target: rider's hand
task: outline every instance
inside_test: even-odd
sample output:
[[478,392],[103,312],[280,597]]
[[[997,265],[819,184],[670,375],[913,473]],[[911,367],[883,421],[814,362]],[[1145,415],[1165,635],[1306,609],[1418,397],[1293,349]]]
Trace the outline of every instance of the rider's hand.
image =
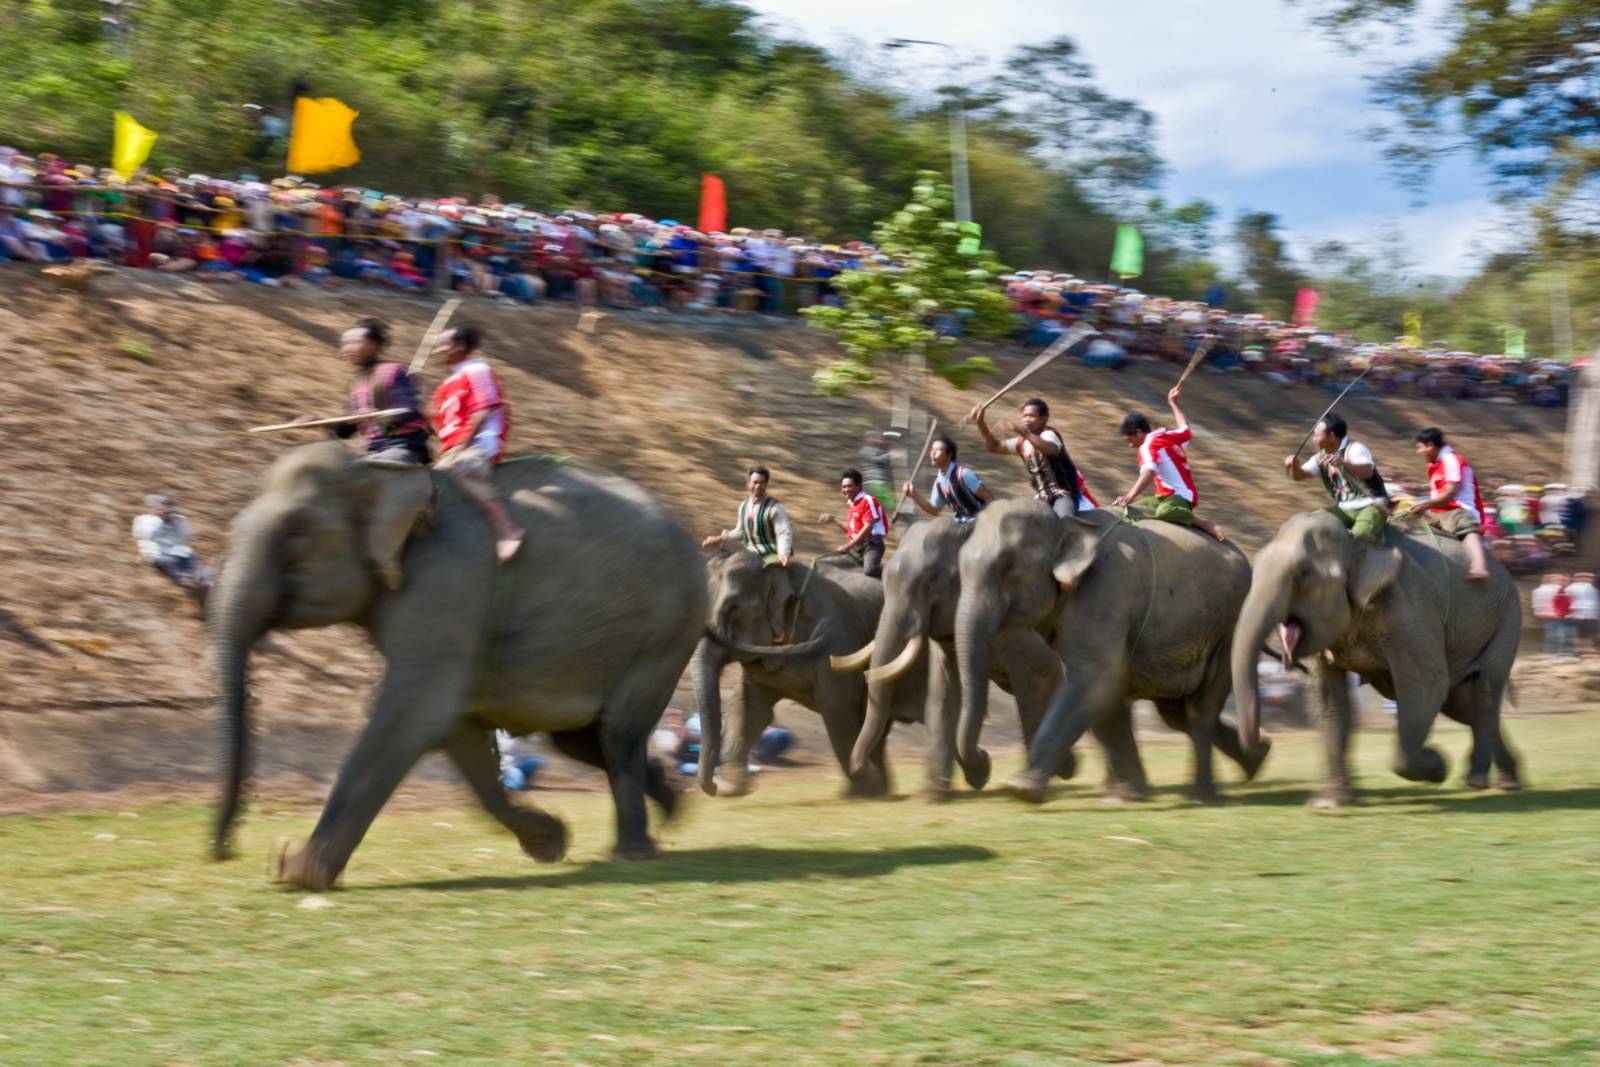
[[818,516],[817,523],[820,525],[826,525],[834,522],[834,516],[830,513],[823,513]]

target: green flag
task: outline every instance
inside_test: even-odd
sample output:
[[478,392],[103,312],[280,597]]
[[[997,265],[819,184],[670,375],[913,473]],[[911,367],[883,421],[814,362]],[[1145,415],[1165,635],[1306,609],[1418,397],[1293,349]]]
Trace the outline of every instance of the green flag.
[[1522,328],[1506,326],[1504,330],[1505,337],[1503,354],[1507,356],[1526,357],[1526,331]]
[[1142,273],[1143,257],[1143,245],[1142,238],[1136,226],[1129,224],[1120,224],[1117,229],[1115,244],[1110,268],[1112,272],[1124,279],[1137,277]]

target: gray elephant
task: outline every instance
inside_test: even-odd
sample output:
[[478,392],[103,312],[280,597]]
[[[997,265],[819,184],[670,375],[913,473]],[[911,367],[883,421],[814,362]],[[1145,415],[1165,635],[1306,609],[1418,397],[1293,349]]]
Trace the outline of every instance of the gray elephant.
[[[826,654],[858,648],[870,638],[883,605],[883,585],[851,566],[764,563],[759,554],[740,547],[713,556],[704,564],[709,606],[705,638],[694,654],[693,673],[703,729],[699,776],[702,789],[710,795],[741,796],[750,791],[747,762],[752,743],[772,721],[776,701],[787,697],[821,714],[833,753],[849,780],[847,796],[877,796],[888,790],[888,771],[881,738],[860,771],[852,771],[850,755],[866,713],[867,687],[860,675],[831,671]],[[739,663],[741,676],[738,695],[724,718],[721,706],[720,675],[730,661]],[[895,706],[894,716],[911,722],[921,718],[924,694],[908,687]],[[784,644],[798,634],[811,634],[804,643]]]
[[1520,639],[1521,609],[1515,584],[1502,566],[1491,560],[1487,580],[1466,581],[1466,557],[1461,543],[1449,537],[1408,535],[1390,525],[1384,546],[1368,546],[1352,536],[1334,515],[1321,511],[1293,515],[1256,557],[1251,588],[1238,619],[1233,645],[1232,670],[1241,731],[1248,743],[1259,735],[1258,649],[1277,630],[1287,660],[1310,660],[1327,754],[1327,785],[1312,801],[1316,806],[1341,806],[1355,799],[1345,756],[1354,719],[1344,673],[1351,670],[1397,704],[1398,745],[1393,770],[1408,780],[1442,782],[1448,773],[1444,758],[1425,742],[1439,711],[1471,727],[1473,742],[1466,782],[1476,788],[1488,787],[1490,765],[1497,766],[1503,788],[1520,787],[1516,758],[1501,733],[1500,706]]
[[1067,673],[1030,745],[1026,770],[1005,780],[1006,788],[1024,801],[1042,802],[1049,777],[1075,742],[1098,723],[1113,731],[1107,748],[1116,793],[1142,799],[1148,786],[1126,712],[1132,700],[1151,699],[1167,724],[1189,735],[1194,751],[1193,797],[1208,801],[1216,796],[1211,756],[1214,744],[1253,778],[1266,755],[1265,745],[1246,752],[1236,731],[1218,718],[1230,687],[1229,652],[1236,616],[1249,588],[1250,566],[1237,547],[1163,521],[1130,521],[1102,509],[1062,520],[1035,500],[1009,500],[990,506],[980,516],[960,558],[961,593],[956,622],[956,647],[963,692],[957,754],[964,760],[978,759],[978,736],[986,712],[989,653],[997,634],[1009,629],[1036,629],[1047,634]]
[[[959,555],[972,526],[937,520],[919,523],[910,530],[886,566],[882,581],[885,604],[872,641],[849,656],[833,658],[835,670],[866,670],[870,708],[852,755],[852,771],[865,774],[872,753],[880,748],[895,711],[902,708],[906,690],[926,693],[924,720],[929,732],[924,797],[940,801],[949,795],[961,690],[954,649],[955,622],[959,593]],[[1013,629],[997,633],[990,661],[990,678],[1015,697],[1024,740],[1032,739],[1049,697],[1063,675],[1060,659],[1035,630]],[[964,777],[973,788],[982,789],[992,770],[987,755],[979,751],[979,760],[962,766]],[[1060,769],[1062,778],[1072,776],[1070,752]]]
[[348,756],[308,843],[281,862],[281,877],[318,891],[332,885],[392,791],[425,752],[444,750],[483,804],[536,860],[559,860],[566,848],[565,826],[549,814],[513,803],[501,788],[492,730],[500,726],[517,735],[547,730],[560,751],[606,770],[616,808],[617,858],[653,857],[645,807],[647,794],[670,815],[677,798],[646,746],[702,631],[706,603],[696,544],[661,505],[632,482],[581,467],[543,460],[511,460],[495,475],[515,519],[529,538],[513,563],[497,565],[494,538],[480,513],[445,477],[433,477],[437,498],[430,532],[411,540],[402,555],[403,584],[392,592],[377,577],[390,537],[373,528],[375,518],[395,513],[385,498],[411,476],[366,465],[335,441],[294,449],[272,464],[260,495],[234,522],[226,566],[212,597],[212,638],[224,709],[226,775],[212,843],[218,858],[225,858],[247,771],[248,652],[265,632],[352,623],[362,626],[387,663],[369,719]]

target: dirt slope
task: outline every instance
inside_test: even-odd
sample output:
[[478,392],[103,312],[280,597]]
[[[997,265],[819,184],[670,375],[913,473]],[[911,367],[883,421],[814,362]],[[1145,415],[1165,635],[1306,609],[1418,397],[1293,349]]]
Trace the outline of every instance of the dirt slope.
[[[202,629],[178,597],[137,559],[127,528],[147,491],[173,493],[197,529],[202,555],[219,558],[230,518],[253,494],[261,472],[293,439],[246,435],[251,425],[342,409],[347,370],[333,349],[338,332],[358,315],[379,314],[396,325],[395,351],[407,357],[438,305],[365,289],[290,293],[128,273],[99,278],[87,294],[65,292],[35,274],[0,270],[0,426],[6,459],[0,466],[0,785],[48,791],[138,780],[207,778],[212,758]],[[571,308],[512,308],[484,302],[458,312],[485,325],[514,408],[514,450],[563,452],[635,477],[663,498],[697,534],[729,522],[747,463],[760,461],[774,468],[774,489],[800,521],[837,506],[836,472],[854,460],[862,430],[888,424],[887,395],[832,400],[812,394],[808,375],[835,354],[830,344],[799,326],[725,321],[691,323],[609,315],[592,335],[579,331]],[[1197,435],[1191,454],[1205,507],[1252,549],[1292,510],[1319,504],[1318,491],[1286,482],[1279,463],[1328,398],[1323,392],[1202,374],[1185,397]],[[261,757],[264,772],[326,775],[343,749],[326,741],[354,724],[377,665],[354,634],[334,631],[275,638],[254,672],[260,717],[274,732]],[[1456,433],[1482,476],[1552,477],[1560,466],[1561,413],[1474,404],[1355,400],[1345,414],[1386,465],[1419,472],[1407,431],[1434,422]],[[1048,397],[1096,494],[1106,501],[1133,479],[1133,458],[1114,430],[1123,412],[1138,406],[1160,421],[1176,368],[1146,365],[1110,373],[1062,361],[1027,390]],[[1017,462],[983,454],[971,432],[960,437],[967,458],[1004,494],[1025,489]],[[929,389],[936,413],[951,425],[993,382],[962,394],[941,383]],[[828,549],[835,538],[804,524],[799,543],[803,556]],[[1001,351],[1002,374],[1009,377],[1026,357]]]

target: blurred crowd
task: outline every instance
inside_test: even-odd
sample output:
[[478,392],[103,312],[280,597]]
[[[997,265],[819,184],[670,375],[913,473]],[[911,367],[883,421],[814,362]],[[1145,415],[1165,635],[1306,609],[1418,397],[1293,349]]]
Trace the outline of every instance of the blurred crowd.
[[[275,286],[364,282],[404,289],[446,289],[529,303],[566,299],[592,306],[781,314],[838,300],[831,281],[843,270],[895,268],[889,258],[866,242],[820,243],[772,229],[704,233],[674,219],[653,220],[635,213],[543,212],[493,197],[409,198],[360,187],[326,187],[292,176],[264,180],[249,174],[227,179],[169,169],[122,182],[108,169],[0,147],[0,261],[55,261],[89,257],[134,267]],[[1181,301],[1041,270],[1003,276],[1017,320],[1016,342],[1045,346],[1076,320],[1086,319],[1103,332],[1085,345],[1081,358],[1091,365],[1118,367],[1132,357],[1186,360],[1198,344],[1211,342],[1208,362],[1217,370],[1253,374],[1286,384],[1342,385],[1371,367],[1359,388],[1377,392],[1563,407],[1577,364],[1478,354],[1413,344],[1364,344],[1313,328],[1222,310],[1220,292],[1208,302]],[[941,326],[959,334],[958,319]]]
[[[1498,477],[1486,481],[1484,497],[1483,533],[1494,555],[1515,575],[1533,575],[1575,554],[1586,519],[1585,494],[1556,481],[1544,484],[1510,482]],[[1428,495],[1428,486],[1405,478],[1399,471],[1383,470],[1398,507]]]

